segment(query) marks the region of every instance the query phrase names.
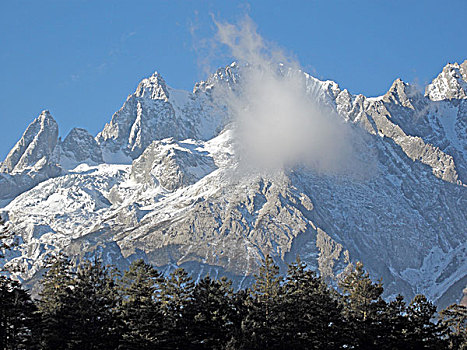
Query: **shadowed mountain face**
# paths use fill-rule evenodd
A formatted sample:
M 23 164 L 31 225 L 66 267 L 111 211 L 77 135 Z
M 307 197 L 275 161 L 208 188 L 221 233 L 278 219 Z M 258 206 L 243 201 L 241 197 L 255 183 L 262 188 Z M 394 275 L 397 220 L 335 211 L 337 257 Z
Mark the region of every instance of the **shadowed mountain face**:
M 283 267 L 298 255 L 330 280 L 334 280 L 352 262 L 361 260 L 373 275 L 383 277 L 387 297 L 400 292 L 409 297 L 421 292 L 441 305 L 458 300 L 467 284 L 467 236 L 466 227 L 467 187 L 467 91 L 466 63 L 448 64 L 427 88 L 425 95 L 414 87 L 398 79 L 384 96 L 373 98 L 352 95 L 332 81 L 320 81 L 305 73 L 281 66 L 278 75 L 300 75 L 304 94 L 325 115 L 337 115 L 340 124 L 345 125 L 352 150 L 342 161 L 346 164 L 342 171 L 323 171 L 322 167 L 307 163 L 264 169 L 243 165 L 244 146 L 239 138 L 239 122 L 230 112 L 229 103 L 243 93 L 250 69 L 234 64 L 219 70 L 206 81 L 198 83 L 192 93 L 171 89 L 158 73 L 142 81 L 95 139 L 83 129 L 73 129 L 63 141 L 57 139 L 58 128 L 50 113 L 44 112 L 32 123 L 1 165 L 0 182 L 1 215 L 20 240 L 20 244 L 7 254 L 5 265 L 23 269 L 17 276 L 32 284 L 44 265 L 44 258 L 51 251 L 62 251 L 78 259 L 98 254 L 107 262 L 123 267 L 138 257 L 164 269 L 182 266 L 195 275 L 230 276 L 239 287 L 248 284 L 263 255 L 270 252 Z M 330 149 L 317 149 L 325 156 L 313 158 L 323 163 Z

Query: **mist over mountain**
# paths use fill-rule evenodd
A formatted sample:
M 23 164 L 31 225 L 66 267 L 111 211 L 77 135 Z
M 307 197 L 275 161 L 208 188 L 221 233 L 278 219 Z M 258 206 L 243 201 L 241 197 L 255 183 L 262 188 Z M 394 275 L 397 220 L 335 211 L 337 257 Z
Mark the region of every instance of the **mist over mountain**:
M 43 111 L 28 128 L 0 166 L 0 213 L 9 229 L 16 234 L 20 244 L 7 253 L 2 265 L 17 269 L 16 276 L 31 286 L 44 268 L 44 260 L 50 252 L 62 251 L 78 261 L 97 255 L 107 262 L 123 268 L 140 257 L 166 272 L 181 265 L 195 276 L 229 276 L 239 286 L 247 285 L 265 254 L 271 254 L 283 269 L 298 256 L 330 281 L 337 279 L 350 263 L 361 260 L 373 275 L 382 276 L 387 297 L 401 291 L 409 297 L 421 292 L 442 306 L 460 299 L 467 284 L 466 224 L 467 190 L 467 62 L 446 65 L 424 92 L 398 78 L 385 95 L 371 98 L 351 94 L 333 81 L 321 81 L 304 72 L 299 66 L 272 53 L 252 31 L 246 36 L 236 28 L 220 24 L 221 41 L 231 45 L 238 62 L 219 69 L 206 80 L 196 84 L 192 92 L 172 89 L 158 72 L 142 81 L 96 137 L 83 129 L 75 128 L 62 140 L 58 138 L 58 126 L 49 111 Z M 237 38 L 249 38 L 246 44 Z

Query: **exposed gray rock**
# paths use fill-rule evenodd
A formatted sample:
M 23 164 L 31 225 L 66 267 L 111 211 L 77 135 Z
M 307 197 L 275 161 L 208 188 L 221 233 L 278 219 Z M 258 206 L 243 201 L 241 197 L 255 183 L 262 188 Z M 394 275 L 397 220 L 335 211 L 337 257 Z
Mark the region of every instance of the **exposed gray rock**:
M 57 176 L 61 174 L 61 170 L 57 163 L 57 157 L 55 150 L 58 139 L 58 126 L 56 122 L 48 111 L 43 111 L 28 127 L 20 139 L 9 153 L 1 165 L 0 172 L 0 200 L 10 200 L 23 192 L 27 191 L 46 179 Z
M 400 292 L 409 297 L 420 292 L 443 305 L 459 298 L 467 280 L 466 212 L 467 202 L 466 172 L 467 128 L 467 102 L 462 93 L 466 62 L 456 68 L 461 76 L 455 77 L 448 66 L 434 81 L 426 97 L 411 85 L 397 79 L 384 97 L 368 98 L 362 95 L 354 96 L 331 81 L 322 82 L 305 73 L 282 66 L 277 68 L 283 74 L 301 75 L 306 94 L 348 122 L 365 145 L 357 156 L 362 168 L 370 170 L 361 176 L 326 175 L 301 166 L 268 173 L 244 172 L 239 165 L 235 136 L 235 122 L 231 124 L 219 91 L 238 92 L 241 76 L 235 64 L 219 70 L 205 82 L 197 84 L 192 94 L 170 89 L 158 74 L 143 81 L 97 137 L 98 148 L 83 131 L 60 145 L 76 160 L 96 156 L 95 162 L 41 183 L 31 190 L 20 195 L 3 209 L 11 226 L 23 239 L 9 258 L 9 264 L 24 268 L 21 278 L 32 281 L 41 270 L 46 254 L 53 250 L 62 250 L 80 259 L 98 254 L 107 262 L 126 267 L 133 259 L 142 258 L 166 271 L 178 266 L 184 266 L 197 277 L 208 273 L 212 276 L 225 275 L 235 279 L 236 286 L 247 286 L 265 254 L 272 254 L 283 270 L 297 255 L 330 280 L 337 278 L 353 261 L 361 260 L 374 276 L 383 277 L 387 297 Z M 0 181 L 0 194 L 10 185 L 12 175 L 5 173 Z M 103 150 L 104 162 L 117 164 L 99 164 L 99 149 Z M 16 156 L 12 156 L 7 164 L 17 164 Z M 48 159 L 57 158 L 57 146 Z M 81 148 L 79 140 L 86 140 Z
M 49 112 L 45 110 L 30 124 L 21 138 L 9 153 L 6 158 L 2 163 L 1 172 L 10 173 L 19 173 L 35 167 L 42 167 L 42 164 L 50 162 L 54 150 L 58 139 L 58 126 Z
M 142 80 L 138 86 L 135 93 L 129 96 L 121 109 L 113 115 L 111 122 L 105 126 L 102 132 L 97 135 L 97 140 L 104 149 L 104 157 L 107 162 L 111 161 L 111 154 L 121 151 L 132 159 L 137 158 L 152 141 L 169 137 L 173 137 L 178 140 L 192 136 L 187 131 L 187 127 L 176 113 L 174 106 L 169 99 L 169 94 L 168 89 L 162 77 L 157 72 L 149 78 Z
M 33 169 L 27 170 L 20 172 L 15 172 L 11 174 L 0 172 L 0 200 L 7 200 L 3 203 L 5 204 L 20 194 L 31 189 L 40 183 L 48 179 L 61 175 L 62 169 L 56 165 L 45 162 L 36 165 Z
M 198 147 L 196 143 L 181 142 L 177 143 L 172 138 L 159 141 L 154 141 L 144 152 L 141 156 L 132 163 L 132 168 L 130 178 L 137 182 L 151 186 L 161 185 L 165 189 L 172 191 L 182 187 L 194 184 L 202 178 L 213 171 L 216 167 L 212 158 L 207 152 Z
M 220 132 L 226 123 L 226 111 L 225 104 L 214 99 L 212 93 L 213 82 L 207 82 L 196 85 L 193 93 L 173 89 L 167 86 L 162 77 L 156 72 L 151 77 L 142 80 L 133 94 L 129 95 L 121 109 L 113 115 L 112 119 L 95 138 L 102 147 L 104 160 L 108 163 L 119 163 L 124 162 L 128 163 L 140 156 L 147 147 L 155 140 L 160 140 L 166 138 L 172 138 L 176 140 L 183 140 L 188 138 L 200 140 L 209 140 Z M 212 77 L 211 81 L 218 81 Z M 230 68 L 225 68 L 226 73 Z
M 426 89 L 425 94 L 427 96 L 434 101 L 457 99 L 463 99 L 467 98 L 467 60 L 460 65 L 457 63 L 446 65 L 441 72 Z
M 100 147 L 93 136 L 86 130 L 81 128 L 73 128 L 64 140 L 60 145 L 60 164 L 66 169 L 70 169 L 81 163 L 86 163 L 93 165 L 103 163 L 102 151 L 101 151 Z

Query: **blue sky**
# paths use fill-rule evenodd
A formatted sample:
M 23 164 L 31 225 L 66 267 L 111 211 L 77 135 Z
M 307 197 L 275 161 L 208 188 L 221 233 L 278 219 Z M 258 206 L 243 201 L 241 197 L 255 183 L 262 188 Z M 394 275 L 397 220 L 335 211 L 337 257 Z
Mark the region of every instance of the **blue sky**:
M 206 77 L 207 71 L 230 63 L 232 59 L 225 50 L 219 49 L 213 58 L 209 43 L 215 33 L 212 16 L 221 21 L 235 22 L 247 14 L 257 24 L 259 33 L 267 40 L 276 44 L 299 61 L 304 69 L 318 78 L 334 80 L 352 93 L 373 96 L 383 94 L 397 77 L 423 86 L 437 75 L 446 63 L 467 60 L 467 31 L 465 27 L 467 1 L 416 1 L 380 0 L 262 1 L 241 2 L 227 1 L 118 1 L 53 0 L 31 1 L 2 1 L 0 12 L 0 119 L 2 127 L 0 142 L 0 158 L 3 159 L 31 121 L 44 109 L 49 109 L 59 125 L 60 135 L 64 138 L 72 127 L 83 127 L 95 135 L 134 90 L 140 80 L 158 70 L 171 87 L 191 90 L 195 82 Z

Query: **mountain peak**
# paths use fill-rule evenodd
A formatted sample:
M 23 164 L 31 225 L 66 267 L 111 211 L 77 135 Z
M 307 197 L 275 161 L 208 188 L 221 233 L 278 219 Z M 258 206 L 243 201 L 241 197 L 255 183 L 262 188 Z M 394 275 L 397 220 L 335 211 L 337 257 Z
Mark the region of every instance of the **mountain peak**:
M 414 109 L 413 102 L 414 98 L 421 97 L 423 96 L 419 90 L 414 86 L 401 80 L 399 77 L 393 83 L 387 93 L 383 97 L 384 102 L 391 102 L 397 105 L 400 105 L 407 108 Z
M 156 71 L 148 78 L 143 79 L 139 84 L 134 94 L 138 97 L 144 97 L 149 98 L 155 100 L 162 100 L 167 101 L 169 97 L 168 89 L 165 81 L 161 75 Z
M 301 255 L 307 264 L 327 278 L 333 278 L 345 270 L 349 262 L 361 260 L 374 273 L 389 281 L 386 297 L 401 293 L 411 298 L 416 293 L 423 293 L 436 302 L 458 298 L 467 266 L 465 260 L 465 223 L 466 167 L 464 158 L 466 100 L 438 103 L 427 98 L 414 86 L 396 78 L 387 94 L 374 98 L 352 95 L 332 81 L 321 81 L 293 67 L 279 66 L 277 74 L 300 79 L 300 90 L 289 92 L 314 101 L 318 112 L 327 120 L 323 125 L 313 116 L 314 107 L 305 111 L 293 104 L 283 112 L 284 133 L 300 136 L 307 130 L 297 130 L 300 125 L 317 127 L 309 137 L 317 137 L 316 149 L 298 153 L 311 160 L 292 167 L 261 171 L 245 163 L 241 133 L 245 130 L 251 135 L 256 131 L 249 123 L 244 129 L 231 114 L 222 92 L 228 89 L 239 95 L 246 93 L 247 75 L 255 68 L 243 63 L 222 68 L 198 85 L 194 95 L 170 88 L 157 72 L 142 81 L 95 139 L 84 129 L 74 128 L 62 142 L 56 140 L 58 127 L 48 111 L 43 111 L 28 128 L 5 162 L 7 173 L 0 173 L 0 205 L 11 200 L 3 210 L 16 234 L 23 239 L 8 258 L 8 265 L 20 267 L 19 277 L 33 284 L 43 267 L 48 254 L 61 251 L 79 260 L 98 255 L 121 268 L 139 257 L 160 268 L 187 266 L 195 280 L 207 274 L 233 276 L 236 286 L 246 286 L 264 254 L 270 254 L 285 268 L 290 256 Z M 351 147 L 340 154 L 345 164 L 329 164 L 326 154 L 346 145 Z M 270 104 L 272 98 L 289 98 L 288 84 L 282 84 L 278 94 L 268 94 L 261 103 Z M 277 135 L 267 135 L 269 150 L 265 155 L 275 158 Z M 310 124 L 294 123 L 293 113 L 312 119 Z M 467 67 L 465 63 L 446 68 L 448 76 L 451 68 L 464 75 Z M 336 113 L 343 117 L 348 127 L 331 117 Z M 305 147 L 294 141 L 284 147 Z M 336 140 L 336 135 L 343 135 L 345 140 Z
M 102 152 L 97 142 L 91 134 L 86 129 L 78 128 L 73 128 L 61 144 L 61 151 L 60 162 L 63 168 L 70 169 L 81 163 L 95 164 L 99 164 L 103 162 Z
M 208 91 L 212 89 L 216 85 L 222 85 L 231 87 L 231 88 L 235 86 L 239 80 L 240 66 L 237 62 L 234 61 L 229 65 L 217 69 L 215 73 L 211 74 L 207 79 L 207 80 L 196 83 L 193 90 L 193 93 L 197 93 L 199 91 Z M 242 65 L 243 68 L 248 65 Z
M 39 118 L 43 119 L 47 119 L 49 118 L 53 119 L 53 118 L 49 110 L 45 109 L 46 110 L 42 110 L 42 111 L 38 117 Z
M 467 59 L 462 64 L 454 63 L 449 63 L 444 67 L 442 71 L 427 87 L 424 95 L 428 97 L 433 101 L 457 99 L 467 99 Z
M 58 125 L 48 110 L 44 110 L 28 127 L 20 139 L 9 153 L 2 165 L 1 171 L 9 173 L 12 172 L 19 172 L 33 166 L 43 158 L 48 159 L 52 154 L 58 140 Z

